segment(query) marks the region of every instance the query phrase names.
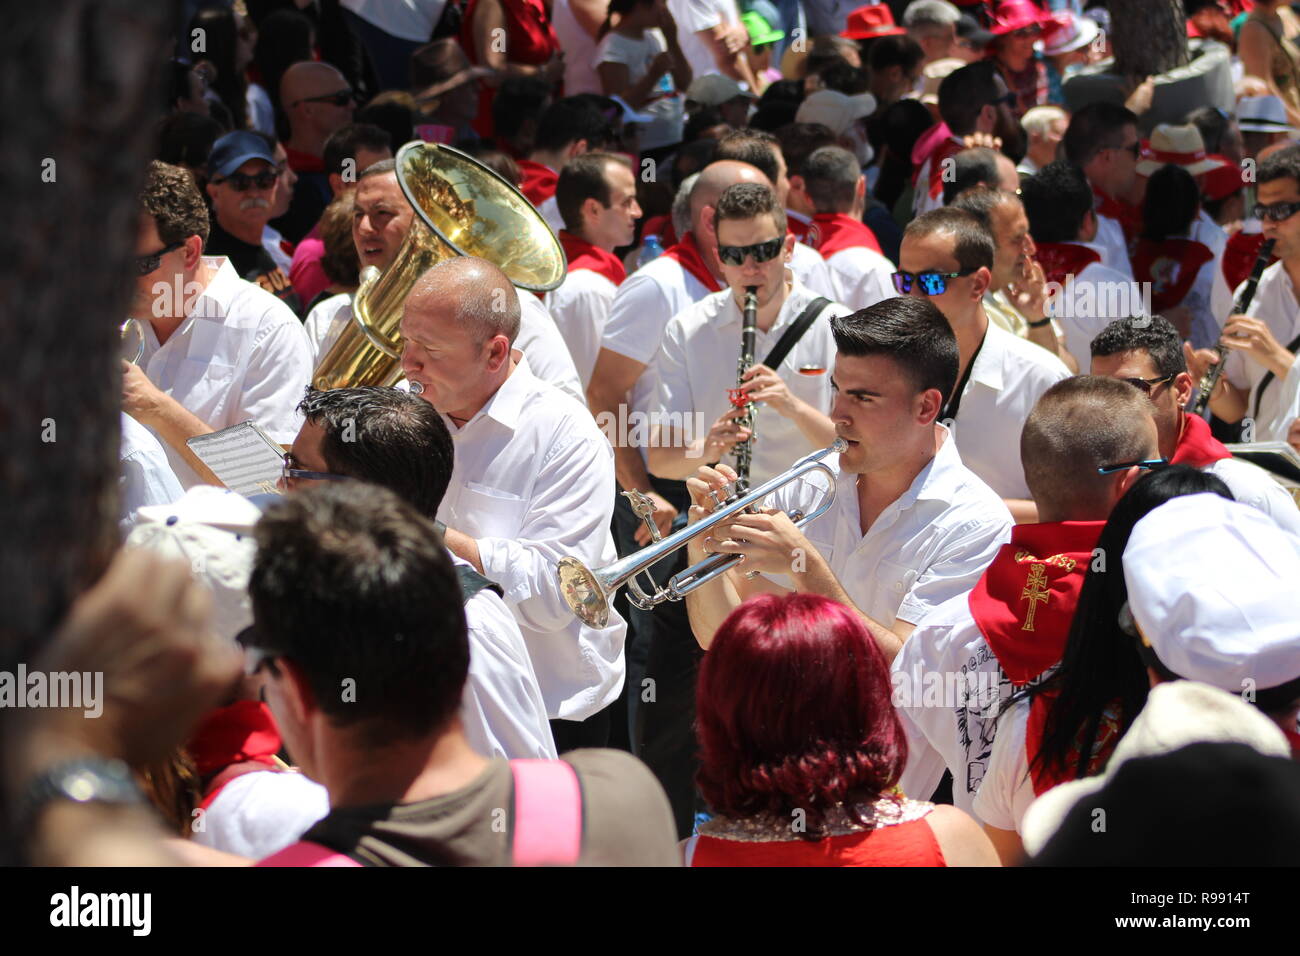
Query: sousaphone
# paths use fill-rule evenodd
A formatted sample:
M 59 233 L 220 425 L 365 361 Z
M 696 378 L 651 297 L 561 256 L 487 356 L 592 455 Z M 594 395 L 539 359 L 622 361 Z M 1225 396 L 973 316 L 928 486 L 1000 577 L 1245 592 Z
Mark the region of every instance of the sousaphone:
M 399 329 L 404 303 L 416 280 L 434 264 L 456 255 L 480 257 L 498 266 L 517 287 L 540 293 L 556 288 L 563 280 L 567 266 L 563 250 L 547 222 L 514 186 L 470 156 L 447 146 L 416 141 L 404 145 L 396 156 L 396 175 L 401 189 L 416 213 L 411 226 L 392 264 L 382 274 L 373 266 L 366 269 L 352 305 L 353 321 L 317 365 L 312 382 L 319 389 L 368 385 L 394 386 L 403 376 L 400 364 L 402 341 Z

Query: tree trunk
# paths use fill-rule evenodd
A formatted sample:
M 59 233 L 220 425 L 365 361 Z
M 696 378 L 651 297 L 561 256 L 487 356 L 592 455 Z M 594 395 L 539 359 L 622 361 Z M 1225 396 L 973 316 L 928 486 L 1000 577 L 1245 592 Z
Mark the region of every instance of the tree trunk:
M 1116 72 L 1128 77 L 1134 86 L 1152 75 L 1161 74 L 1185 65 L 1190 61 L 1186 35 L 1186 18 L 1182 0 L 1124 0 L 1109 5 L 1112 31 L 1110 38 L 1113 48 Z
M 6 132 L 0 180 L 6 226 L 0 236 L 0 302 L 8 313 L 0 323 L 0 355 L 4 355 L 5 379 L 0 388 L 0 529 L 0 670 L 28 659 L 64 614 L 71 599 L 99 576 L 116 545 L 120 392 L 119 328 L 129 301 L 140 189 L 161 108 L 160 70 L 171 49 L 179 11 L 173 0 L 59 0 L 11 7 L 0 42 L 0 127 Z

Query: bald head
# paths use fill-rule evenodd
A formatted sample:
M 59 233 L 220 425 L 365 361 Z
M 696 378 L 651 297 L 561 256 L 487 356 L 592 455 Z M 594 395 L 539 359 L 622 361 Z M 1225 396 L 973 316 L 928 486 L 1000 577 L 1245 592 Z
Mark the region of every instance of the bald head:
M 406 299 L 405 313 L 409 315 L 425 312 L 437 313 L 465 327 L 470 333 L 476 345 L 481 345 L 498 335 L 504 335 L 512 345 L 519 332 L 521 310 L 518 293 L 504 272 L 488 261 L 473 257 L 454 257 L 434 265 L 419 278 Z
M 726 189 L 738 183 L 757 183 L 772 188 L 773 185 L 766 176 L 755 167 L 747 163 L 731 160 L 723 160 L 712 163 L 701 172 L 690 197 L 691 216 L 693 227 L 697 227 L 706 207 L 711 208 L 716 206 L 718 200 Z
M 291 143 L 295 148 L 317 155 L 322 154 L 324 141 L 329 135 L 351 122 L 353 113 L 352 90 L 347 80 L 339 70 L 325 62 L 303 61 L 290 66 L 283 75 L 280 86 L 281 106 L 289 118 L 292 131 Z M 344 97 L 337 100 L 328 99 L 337 95 Z
M 291 65 L 282 76 L 280 87 L 281 104 L 287 111 L 304 99 L 332 94 L 350 88 L 347 80 L 339 70 L 327 63 L 312 61 L 303 61 Z

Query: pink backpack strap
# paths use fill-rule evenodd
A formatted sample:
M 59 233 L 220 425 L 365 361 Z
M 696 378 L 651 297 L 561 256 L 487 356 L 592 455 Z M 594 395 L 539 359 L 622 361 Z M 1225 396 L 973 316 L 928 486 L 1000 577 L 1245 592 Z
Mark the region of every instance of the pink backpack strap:
M 362 865 L 347 856 L 316 843 L 308 841 L 300 841 L 256 863 L 256 867 L 358 867 Z
M 514 784 L 514 802 L 512 855 L 515 866 L 570 865 L 577 863 L 582 847 L 583 815 L 581 786 L 573 766 L 562 760 L 519 759 L 510 761 Z

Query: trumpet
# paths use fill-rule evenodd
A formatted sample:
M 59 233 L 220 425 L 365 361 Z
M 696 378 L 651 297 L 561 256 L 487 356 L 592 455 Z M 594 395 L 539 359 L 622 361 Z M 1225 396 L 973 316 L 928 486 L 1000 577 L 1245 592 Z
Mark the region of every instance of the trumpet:
M 799 460 L 787 471 L 770 479 L 752 491 L 731 494 L 710 516 L 661 539 L 648 518 L 654 543 L 612 564 L 592 571 L 575 557 L 563 557 L 558 564 L 557 572 L 565 601 L 578 618 L 593 628 L 606 627 L 611 602 L 617 589 L 627 584 L 629 601 L 638 608 L 648 610 L 666 601 L 679 601 L 692 591 L 708 583 L 739 562 L 744 556 L 733 554 L 715 554 L 673 576 L 664 588 L 656 586 L 649 592 L 643 590 L 636 576 L 687 545 L 694 539 L 741 513 L 753 511 L 761 500 L 785 485 L 815 471 L 822 471 L 831 479 L 826 498 L 809 514 L 796 510 L 788 514 L 800 529 L 826 512 L 834 500 L 834 471 L 823 461 L 828 455 L 841 453 L 848 446 L 844 440 L 837 438 L 831 445 Z M 645 517 L 646 511 L 637 507 L 633 508 Z

